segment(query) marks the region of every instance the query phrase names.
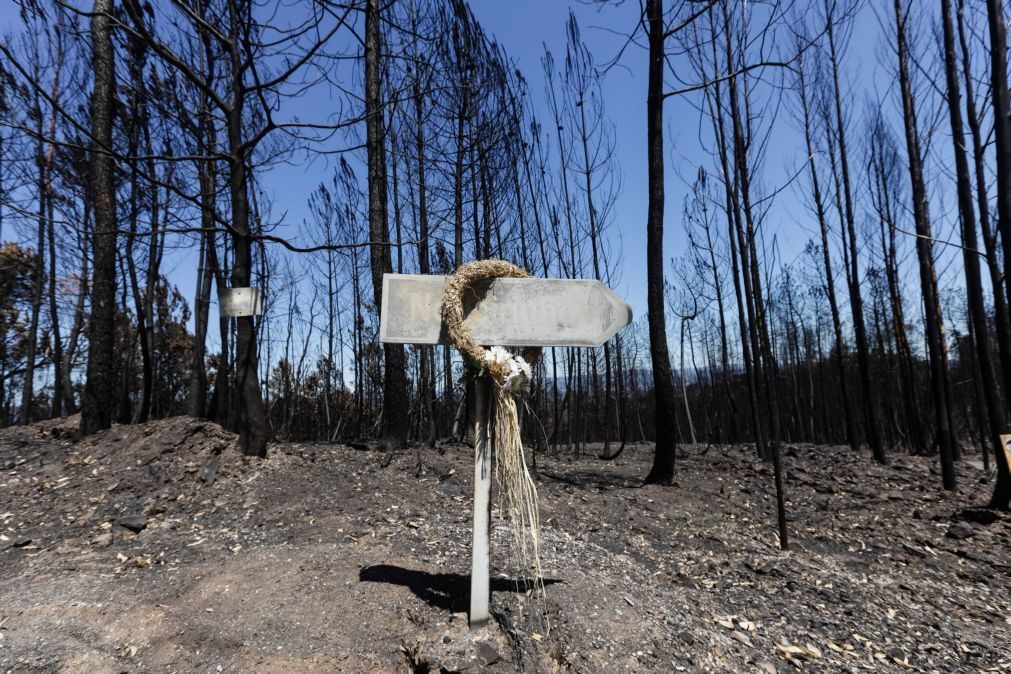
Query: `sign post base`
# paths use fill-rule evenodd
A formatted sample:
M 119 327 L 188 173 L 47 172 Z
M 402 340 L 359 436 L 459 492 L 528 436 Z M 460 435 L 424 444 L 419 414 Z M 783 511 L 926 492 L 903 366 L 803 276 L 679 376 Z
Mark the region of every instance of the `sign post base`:
M 473 520 L 471 586 L 469 621 L 470 628 L 475 629 L 486 624 L 490 617 L 489 605 L 490 593 L 489 567 L 490 563 L 490 501 L 492 440 L 491 435 L 491 383 L 488 375 L 477 378 L 474 384 L 474 428 L 475 442 L 474 485 L 474 509 Z

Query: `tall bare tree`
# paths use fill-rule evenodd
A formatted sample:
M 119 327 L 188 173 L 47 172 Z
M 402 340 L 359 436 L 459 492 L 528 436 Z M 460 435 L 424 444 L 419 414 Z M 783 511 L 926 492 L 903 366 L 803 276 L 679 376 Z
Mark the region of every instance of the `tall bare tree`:
M 367 133 L 369 208 L 369 221 L 371 269 L 375 307 L 379 310 L 382 304 L 382 281 L 384 274 L 393 271 L 389 245 L 389 232 L 387 208 L 386 140 L 381 83 L 382 56 L 381 9 L 379 0 L 366 0 L 365 13 L 365 109 Z M 384 344 L 384 383 L 383 438 L 393 448 L 404 447 L 408 438 L 408 405 L 404 350 L 400 344 Z
M 807 60 L 802 53 L 797 68 L 797 91 L 800 99 L 808 167 L 815 210 L 819 226 L 825 294 L 828 300 L 835 343 L 835 355 L 837 366 L 842 404 L 842 412 L 847 441 L 853 450 L 858 449 L 859 444 L 853 418 L 852 405 L 847 384 L 845 355 L 846 350 L 835 287 L 834 271 L 831 259 L 831 246 L 829 232 L 829 225 L 825 200 L 818 171 L 817 153 L 814 144 L 814 118 L 810 101 L 811 91 L 808 78 Z
M 650 471 L 646 478 L 647 483 L 671 484 L 674 474 L 676 433 L 673 411 L 676 399 L 667 343 L 664 291 L 664 266 L 663 241 L 664 219 L 664 152 L 663 148 L 664 118 L 664 75 L 668 29 L 662 0 L 647 0 L 645 7 L 649 56 L 646 111 L 648 187 L 647 220 L 647 297 L 650 352 L 653 376 L 653 391 L 656 431 L 654 460 Z
M 80 435 L 85 436 L 110 427 L 113 418 L 116 379 L 115 354 L 116 268 L 116 219 L 113 144 L 113 128 L 115 77 L 115 59 L 111 33 L 112 0 L 95 0 L 91 19 L 92 65 L 94 82 L 90 105 L 92 143 L 90 150 L 90 195 L 94 205 L 93 274 L 91 281 L 91 310 L 88 325 L 88 349 L 87 372 L 81 410 Z
M 1001 0 L 986 0 L 990 45 L 990 74 L 993 109 L 996 164 L 997 225 L 1004 251 L 1005 269 L 1004 278 L 1008 301 L 1011 301 L 1011 274 L 1006 274 L 1008 261 L 1011 257 L 1011 103 L 1009 99 L 1007 61 L 1007 30 Z M 993 495 L 989 504 L 994 508 L 1007 509 L 1011 503 L 1011 469 L 1003 452 L 998 452 L 996 457 L 998 472 Z
M 845 244 L 849 252 L 849 293 L 854 329 L 867 439 L 876 462 L 887 463 L 887 457 L 881 432 L 879 409 L 871 379 L 869 348 L 866 331 L 860 280 L 859 251 L 856 229 L 845 120 L 842 109 L 843 92 L 841 88 L 839 70 L 840 55 L 837 40 L 837 18 L 835 12 L 836 0 L 824 0 L 827 40 L 829 48 L 829 61 L 832 77 L 832 89 L 836 142 L 839 152 L 839 168 L 841 173 L 844 206 Z M 832 128 L 826 128 L 827 133 L 833 133 Z
M 951 424 L 951 403 L 949 396 L 948 370 L 943 322 L 933 254 L 933 239 L 918 127 L 916 107 L 909 70 L 909 52 L 906 29 L 906 17 L 901 0 L 894 0 L 899 79 L 907 153 L 917 239 L 916 243 L 931 376 L 931 387 L 938 445 L 941 459 L 943 486 L 952 491 L 955 487 L 955 475 L 953 463 L 956 442 Z

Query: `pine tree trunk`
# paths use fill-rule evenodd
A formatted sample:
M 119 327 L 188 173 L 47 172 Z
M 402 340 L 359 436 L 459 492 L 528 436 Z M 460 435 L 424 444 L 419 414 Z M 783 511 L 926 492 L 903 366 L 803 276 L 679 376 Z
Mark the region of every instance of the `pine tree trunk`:
M 249 185 L 243 136 L 244 84 L 242 80 L 243 60 L 239 45 L 233 41 L 230 47 L 231 66 L 232 105 L 226 118 L 230 167 L 229 188 L 231 208 L 233 255 L 231 274 L 231 288 L 250 287 L 252 276 L 252 234 L 250 226 Z M 259 382 L 256 326 L 254 316 L 239 316 L 234 319 L 236 326 L 235 351 L 236 356 L 235 369 L 237 402 L 236 409 L 236 423 L 240 447 L 244 455 L 265 457 L 268 437 L 267 418 Z M 231 31 L 234 40 L 241 33 L 239 11 L 231 2 L 230 7 Z
M 426 142 L 424 124 L 424 102 L 421 89 L 420 75 L 416 70 L 413 85 L 413 94 L 415 114 L 418 204 L 418 250 L 419 270 L 421 274 L 430 274 L 429 251 L 429 231 L 426 170 Z M 420 346 L 421 378 L 420 386 L 426 423 L 425 442 L 429 446 L 434 448 L 437 434 L 435 414 L 435 386 L 433 346 Z
M 381 69 L 380 0 L 367 0 L 365 15 L 365 96 L 367 132 L 369 215 L 371 270 L 376 311 L 380 311 L 382 303 L 382 282 L 384 274 L 392 271 L 392 263 L 388 246 L 389 236 L 387 213 L 387 198 L 384 120 L 380 88 Z M 409 410 L 404 347 L 398 344 L 384 344 L 383 427 L 383 438 L 389 449 L 397 449 L 406 445 L 409 431 Z
M 116 229 L 114 161 L 111 155 L 114 106 L 115 68 L 109 16 L 113 9 L 113 0 L 95 0 L 91 21 L 92 39 L 93 89 L 90 102 L 92 143 L 89 155 L 91 192 L 94 205 L 93 260 L 93 275 L 91 285 L 91 314 L 88 324 L 89 351 L 79 433 L 83 437 L 111 426 L 116 396 L 115 336 L 116 288 Z
M 998 217 L 998 229 L 1003 243 L 1005 267 L 1011 259 L 1011 115 L 1008 87 L 1006 25 L 1000 0 L 986 0 L 990 42 L 991 88 L 993 107 L 996 165 L 996 193 Z M 1005 454 L 1001 450 L 996 457 L 998 472 L 994 492 L 990 502 L 991 507 L 1007 510 L 1011 501 L 1011 471 Z M 1011 301 L 1011 275 L 1005 274 L 1005 285 L 1008 300 Z
M 215 217 L 216 160 L 212 157 L 217 151 L 216 132 L 206 93 L 201 90 L 198 101 L 196 137 L 198 182 L 200 191 L 200 223 L 203 231 L 200 236 L 199 265 L 197 272 L 197 286 L 194 299 L 194 348 L 192 360 L 189 405 L 189 414 L 195 417 L 203 417 L 209 413 L 207 401 L 206 340 L 209 327 L 209 312 L 212 281 L 214 277 L 216 264 L 216 238 L 214 230 L 217 224 Z M 207 31 L 199 30 L 201 70 L 206 73 L 213 73 L 212 53 Z
M 924 308 L 924 317 L 931 372 L 931 393 L 933 398 L 937 437 L 941 460 L 943 487 L 949 491 L 955 488 L 954 456 L 955 450 L 955 439 L 952 427 L 947 368 L 944 347 L 943 328 L 932 249 L 932 235 L 916 120 L 915 106 L 909 74 L 905 22 L 901 0 L 895 0 L 894 7 L 896 16 L 899 75 L 915 223 L 917 235 L 916 243 Z
M 647 295 L 650 353 L 652 362 L 656 434 L 653 464 L 645 483 L 670 484 L 674 480 L 675 448 L 674 406 L 676 397 L 667 344 L 664 295 L 664 267 L 663 244 L 664 210 L 663 95 L 663 71 L 665 63 L 664 13 L 662 0 L 646 0 L 646 15 L 648 26 L 649 60 L 647 107 L 648 202 L 647 209 Z
M 55 232 L 55 200 L 53 192 L 53 168 L 55 163 L 56 143 L 56 126 L 59 109 L 60 76 L 64 57 L 62 37 L 57 30 L 57 52 L 51 101 L 49 132 L 50 139 L 46 157 L 44 186 L 46 195 L 47 211 L 47 219 L 48 261 L 49 267 L 47 280 L 50 322 L 52 331 L 53 389 L 51 416 L 55 418 L 64 416 L 64 381 L 62 376 L 64 355 L 57 299 L 57 266 Z
M 820 229 L 823 269 L 825 281 L 825 291 L 829 305 L 835 341 L 836 359 L 838 370 L 840 394 L 842 405 L 843 422 L 846 434 L 846 441 L 854 452 L 860 448 L 852 415 L 852 405 L 846 379 L 845 360 L 845 347 L 832 267 L 827 214 L 815 160 L 816 155 L 812 139 L 811 118 L 808 100 L 805 71 L 802 64 L 799 69 L 799 94 L 801 99 L 806 145 L 814 201 Z
M 830 49 L 830 59 L 832 70 L 834 111 L 845 207 L 846 246 L 849 250 L 849 292 L 857 352 L 858 368 L 861 386 L 867 439 L 875 460 L 883 465 L 888 462 L 882 438 L 878 408 L 871 381 L 869 348 L 867 341 L 859 274 L 857 238 L 845 132 L 845 122 L 842 112 L 842 95 L 839 80 L 834 24 L 834 18 L 828 4 L 831 0 L 826 0 L 827 20 L 827 32 Z
M 984 445 L 992 443 L 995 454 L 1001 454 L 1000 436 L 1006 430 L 989 343 L 988 319 L 983 296 L 976 227 L 971 184 L 964 140 L 964 129 L 961 114 L 959 89 L 950 0 L 941 0 L 947 98 L 953 142 L 953 152 L 955 160 L 957 197 L 962 227 L 963 258 L 966 282 L 967 302 L 975 346 L 976 366 L 980 375 L 979 383 L 988 424 L 988 437 L 984 434 L 980 441 Z

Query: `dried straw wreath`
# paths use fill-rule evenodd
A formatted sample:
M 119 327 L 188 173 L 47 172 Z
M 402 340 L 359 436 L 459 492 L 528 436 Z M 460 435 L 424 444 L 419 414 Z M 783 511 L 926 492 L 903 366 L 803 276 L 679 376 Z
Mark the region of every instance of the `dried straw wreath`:
M 442 307 L 442 315 L 452 345 L 474 366 L 487 371 L 500 386 L 505 386 L 510 375 L 510 364 L 507 358 L 502 356 L 503 350 L 498 347 L 487 350 L 475 342 L 464 322 L 463 298 L 466 292 L 471 291 L 475 285 L 484 280 L 496 278 L 529 278 L 530 274 L 523 268 L 503 260 L 482 260 L 461 265 L 450 278 L 445 291 Z M 520 357 L 512 357 L 532 367 L 540 355 L 540 349 L 535 347 L 527 347 Z

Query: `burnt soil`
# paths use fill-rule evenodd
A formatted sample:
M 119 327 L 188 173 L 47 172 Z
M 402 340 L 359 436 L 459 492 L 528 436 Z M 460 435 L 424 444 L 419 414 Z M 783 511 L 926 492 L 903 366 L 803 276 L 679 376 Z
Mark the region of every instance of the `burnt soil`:
M 1011 515 L 976 509 L 990 493 L 991 479 L 965 461 L 958 466 L 960 492 L 943 493 L 935 460 L 898 454 L 887 468 L 841 447 L 789 446 L 784 449 L 791 545 L 781 553 L 775 531 L 771 470 L 746 447 L 688 448 L 679 456 L 674 487 L 639 486 L 652 458 L 650 445 L 629 446 L 616 461 L 539 455 L 544 595 L 529 591 L 530 571 L 509 560 L 507 526 L 493 517 L 493 623 L 472 632 L 467 625 L 472 451 L 461 444 L 423 450 L 424 471 L 416 477 L 414 455 L 318 444 L 273 444 L 265 461 L 240 457 L 233 436 L 211 423 L 184 417 L 135 426 L 121 426 L 74 444 L 75 419 L 0 431 L 0 672 L 412 672 L 493 671 L 571 672 L 1011 671 Z

